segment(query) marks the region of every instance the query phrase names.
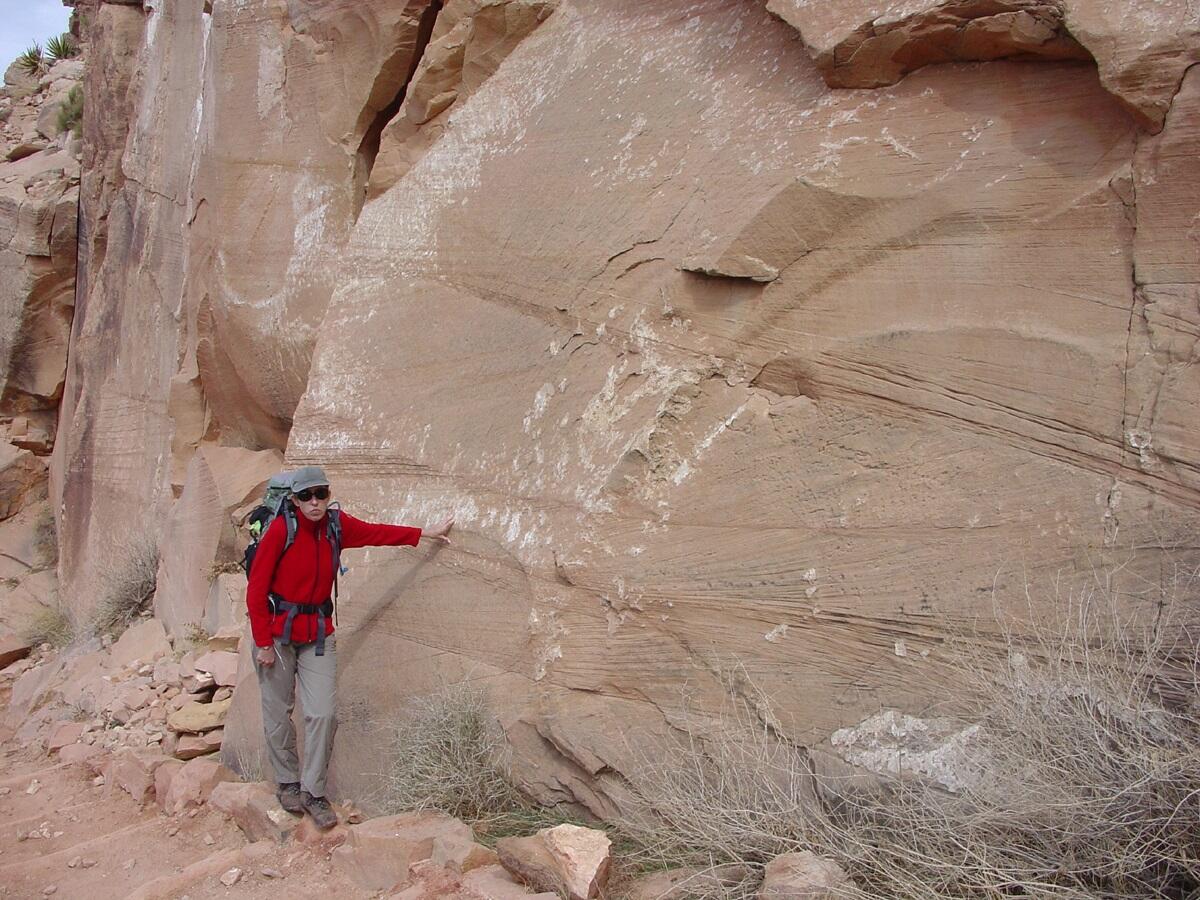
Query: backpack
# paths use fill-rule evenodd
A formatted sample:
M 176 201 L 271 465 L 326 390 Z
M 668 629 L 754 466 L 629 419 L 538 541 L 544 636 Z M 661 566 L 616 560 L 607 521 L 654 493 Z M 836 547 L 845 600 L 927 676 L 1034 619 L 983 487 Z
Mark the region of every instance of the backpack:
M 250 514 L 246 522 L 246 526 L 251 536 L 251 540 L 244 552 L 241 565 L 248 578 L 261 539 L 272 522 L 280 513 L 284 514 L 288 524 L 288 534 L 285 549 L 294 542 L 296 523 L 294 509 L 288 501 L 291 488 L 291 473 L 283 472 L 270 477 L 263 500 Z
M 296 509 L 289 500 L 291 489 L 291 473 L 283 472 L 270 478 L 263 500 L 248 516 L 246 524 L 252 539 L 244 552 L 241 565 L 248 578 L 262 537 L 275 519 L 281 515 L 285 518 L 287 534 L 281 557 L 294 543 L 297 527 Z M 336 599 L 338 575 L 347 571 L 341 566 L 342 528 L 340 517 L 340 507 L 335 503 L 330 505 L 327 515 L 327 536 L 332 546 L 334 578 L 333 592 Z

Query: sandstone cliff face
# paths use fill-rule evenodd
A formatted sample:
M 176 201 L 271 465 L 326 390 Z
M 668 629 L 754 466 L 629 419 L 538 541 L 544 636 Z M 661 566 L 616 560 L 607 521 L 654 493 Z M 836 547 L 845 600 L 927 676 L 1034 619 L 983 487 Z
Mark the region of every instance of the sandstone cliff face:
M 349 553 L 339 640 L 343 725 L 336 755 L 340 790 L 365 793 L 385 751 L 375 728 L 412 693 L 463 677 L 491 683 L 524 780 L 539 796 L 610 813 L 631 758 L 626 733 L 677 720 L 683 690 L 711 699 L 738 666 L 779 703 L 788 729 L 811 745 L 887 706 L 913 711 L 942 696 L 935 668 L 944 635 L 1001 609 L 1036 614 L 1120 566 L 1115 589 L 1130 604 L 1153 602 L 1190 556 L 1200 490 L 1196 349 L 1200 310 L 1197 282 L 1196 23 L 1184 4 L 881 4 L 491 0 L 374 3 L 160 0 L 95 9 L 100 53 L 89 63 L 80 298 L 55 460 L 54 496 L 63 503 L 64 579 L 81 605 L 117 530 L 149 522 L 171 535 L 156 603 L 172 628 L 215 615 L 207 589 L 235 510 L 275 462 L 249 452 L 284 450 L 288 464 L 325 464 L 346 507 L 370 518 L 421 524 L 456 515 L 452 548 Z M 252 680 L 242 679 L 226 746 L 254 742 Z

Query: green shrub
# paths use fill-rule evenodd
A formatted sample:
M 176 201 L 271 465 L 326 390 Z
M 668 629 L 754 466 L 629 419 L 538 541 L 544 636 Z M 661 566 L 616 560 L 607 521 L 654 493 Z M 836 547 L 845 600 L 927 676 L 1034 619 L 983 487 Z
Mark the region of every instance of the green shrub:
M 71 89 L 67 97 L 60 105 L 57 121 L 60 132 L 71 131 L 77 138 L 81 135 L 83 116 L 83 104 L 84 98 L 81 86 L 75 85 Z

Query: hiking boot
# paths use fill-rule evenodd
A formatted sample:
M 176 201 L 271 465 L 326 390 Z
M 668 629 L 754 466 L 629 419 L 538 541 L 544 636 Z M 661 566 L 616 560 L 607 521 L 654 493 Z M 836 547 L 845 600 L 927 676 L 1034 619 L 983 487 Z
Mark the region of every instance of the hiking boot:
M 277 798 L 282 808 L 289 813 L 302 814 L 305 808 L 299 783 L 288 783 L 278 785 Z
M 314 823 L 319 829 L 326 830 L 338 824 L 338 817 L 325 797 L 313 797 L 309 792 L 305 791 L 301 793 L 304 810 L 308 812 Z

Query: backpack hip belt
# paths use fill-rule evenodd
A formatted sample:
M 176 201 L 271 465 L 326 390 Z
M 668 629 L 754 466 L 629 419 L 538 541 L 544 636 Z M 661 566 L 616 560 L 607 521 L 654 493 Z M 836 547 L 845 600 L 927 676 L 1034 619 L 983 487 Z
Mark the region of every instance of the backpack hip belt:
M 323 656 L 325 647 L 325 625 L 327 618 L 333 614 L 334 606 L 332 599 L 328 598 L 319 603 L 295 603 L 288 601 L 276 593 L 269 593 L 268 598 L 269 608 L 272 615 L 287 614 L 281 639 L 286 643 L 292 643 L 292 630 L 296 614 L 316 615 L 317 619 L 316 656 Z

